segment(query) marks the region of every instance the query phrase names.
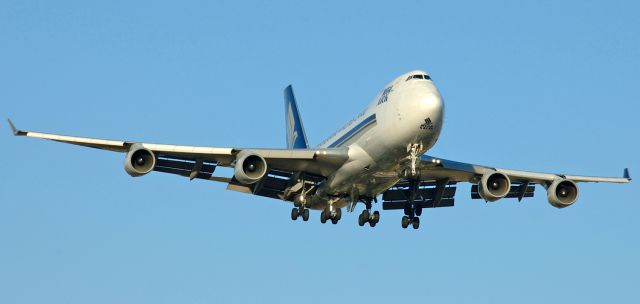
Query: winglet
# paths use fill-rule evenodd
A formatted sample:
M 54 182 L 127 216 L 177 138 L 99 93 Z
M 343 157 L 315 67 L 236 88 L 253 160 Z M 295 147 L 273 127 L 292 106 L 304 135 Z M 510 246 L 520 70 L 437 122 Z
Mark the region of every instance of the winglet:
M 630 169 L 626 168 L 625 167 L 623 177 L 630 181 L 633 179 L 630 176 L 629 170 Z
M 23 136 L 27 134 L 27 132 L 19 130 L 18 130 L 10 119 L 7 119 L 10 127 L 15 137 L 16 136 Z

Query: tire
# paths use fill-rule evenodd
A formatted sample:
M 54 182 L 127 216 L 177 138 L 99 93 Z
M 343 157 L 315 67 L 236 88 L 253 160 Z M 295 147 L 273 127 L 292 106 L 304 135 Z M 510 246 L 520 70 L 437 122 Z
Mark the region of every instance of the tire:
M 338 221 L 339 220 L 333 219 L 331 221 L 333 225 L 334 223 L 334 225 L 338 223 Z
M 404 214 L 408 216 L 411 215 L 412 215 L 413 211 L 410 205 L 408 204 L 406 204 L 404 208 Z
M 297 220 L 297 219 L 299 215 L 299 210 L 297 208 L 293 208 L 291 212 L 291 218 L 293 221 Z
M 420 225 L 420 221 L 419 217 L 414 217 L 413 222 L 412 220 L 412 225 L 413 229 L 418 229 Z
M 321 212 L 320 220 L 322 224 L 325 224 L 327 220 L 327 219 L 326 215 L 324 211 Z
M 373 216 L 373 222 L 377 224 L 378 223 L 380 219 L 380 215 L 379 211 L 374 211 Z
M 362 227 L 362 225 L 363 227 L 365 223 L 364 219 L 363 214 L 360 214 L 358 220 L 358 225 Z
M 417 207 L 416 205 L 415 211 L 415 215 L 417 216 L 421 216 L 422 214 L 423 209 L 422 206 L 418 205 Z
M 336 208 L 336 213 L 335 217 L 336 221 L 339 221 L 341 218 L 341 210 L 339 207 L 337 210 Z
M 375 221 L 371 221 L 370 219 L 369 224 L 371 228 L 372 226 L 372 228 L 376 226 L 376 222 Z
M 370 218 L 370 211 L 368 210 L 363 210 L 362 214 L 364 219 L 366 219 L 368 221 Z
M 302 213 L 302 217 L 303 221 L 308 221 L 309 217 L 309 209 L 304 209 Z
M 405 216 L 402 217 L 402 221 L 401 222 L 402 228 L 406 228 L 405 229 L 409 226 L 410 221 L 409 217 L 405 215 Z

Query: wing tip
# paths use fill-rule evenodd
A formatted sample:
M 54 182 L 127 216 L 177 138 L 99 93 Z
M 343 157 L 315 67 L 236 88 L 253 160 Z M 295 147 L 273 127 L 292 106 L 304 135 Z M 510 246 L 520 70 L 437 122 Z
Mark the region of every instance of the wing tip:
M 27 134 L 27 132 L 17 129 L 11 120 L 12 119 L 7 119 L 9 125 L 14 136 L 23 136 Z
M 630 175 L 629 170 L 630 169 L 626 168 L 624 169 L 623 178 L 624 178 L 628 180 L 629 181 L 633 180 L 632 179 Z

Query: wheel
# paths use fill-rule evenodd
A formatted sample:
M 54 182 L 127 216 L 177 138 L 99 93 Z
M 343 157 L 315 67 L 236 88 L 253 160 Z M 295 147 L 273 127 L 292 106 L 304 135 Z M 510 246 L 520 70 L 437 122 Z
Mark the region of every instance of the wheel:
M 413 221 L 412 222 L 413 229 L 418 229 L 420 224 L 420 220 L 419 217 L 414 217 Z
M 358 220 L 358 225 L 360 226 L 364 226 L 365 222 L 364 217 L 363 215 L 365 214 L 360 214 Z
M 405 215 L 405 216 L 402 217 L 402 221 L 401 222 L 402 228 L 406 228 L 405 229 L 409 226 L 410 221 L 409 217 Z
M 362 211 L 362 215 L 365 220 L 368 221 L 370 218 L 370 211 L 365 209 L 365 210 Z
M 321 213 L 320 220 L 322 224 L 325 224 L 327 220 L 327 215 L 326 217 L 325 211 L 322 211 Z
M 378 223 L 380 218 L 380 214 L 379 211 L 374 211 L 373 216 L 373 222 L 377 223 L 376 224 Z
M 341 209 L 339 208 L 335 210 L 336 214 L 335 213 L 335 218 L 338 222 L 341 218 Z
M 422 214 L 423 208 L 421 207 L 423 206 L 417 205 L 415 209 L 415 212 L 416 216 L 421 216 Z
M 376 222 L 375 221 L 371 221 L 370 219 L 369 224 L 371 228 L 372 226 L 372 228 L 376 226 Z
M 308 221 L 309 217 L 309 209 L 303 209 L 302 216 L 303 221 Z
M 295 221 L 295 219 L 296 221 L 299 215 L 299 210 L 297 208 L 293 208 L 291 212 L 291 219 Z
M 294 206 L 296 207 L 300 207 L 301 203 L 300 205 L 300 202 L 294 199 L 293 202 Z
M 338 223 L 338 220 L 337 219 L 332 219 L 331 221 L 333 225 L 334 223 L 334 225 Z
M 408 216 L 409 216 L 413 214 L 413 209 L 412 209 L 410 204 L 406 204 L 404 208 L 404 214 Z

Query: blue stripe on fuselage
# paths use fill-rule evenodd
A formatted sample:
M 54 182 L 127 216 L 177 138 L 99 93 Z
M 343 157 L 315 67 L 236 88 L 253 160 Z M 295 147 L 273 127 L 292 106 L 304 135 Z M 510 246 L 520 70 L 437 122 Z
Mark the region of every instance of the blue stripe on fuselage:
M 368 126 L 373 125 L 376 123 L 376 114 L 373 114 L 365 119 L 353 128 L 347 132 L 337 140 L 327 147 L 331 148 L 336 147 L 341 145 L 358 134 L 359 133 L 367 128 Z

